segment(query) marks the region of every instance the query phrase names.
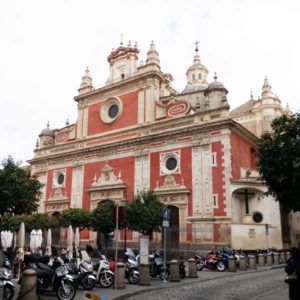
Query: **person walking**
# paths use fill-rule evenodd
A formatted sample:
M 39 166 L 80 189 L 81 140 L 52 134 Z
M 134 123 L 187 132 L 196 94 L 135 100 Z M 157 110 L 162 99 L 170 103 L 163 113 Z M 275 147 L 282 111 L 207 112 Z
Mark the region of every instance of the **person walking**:
M 292 300 L 299 300 L 300 298 L 300 251 L 297 247 L 292 247 L 290 250 L 291 257 L 288 259 L 285 271 L 287 275 L 291 275 L 295 273 L 297 277 L 295 280 L 288 282 L 289 286 L 289 299 Z

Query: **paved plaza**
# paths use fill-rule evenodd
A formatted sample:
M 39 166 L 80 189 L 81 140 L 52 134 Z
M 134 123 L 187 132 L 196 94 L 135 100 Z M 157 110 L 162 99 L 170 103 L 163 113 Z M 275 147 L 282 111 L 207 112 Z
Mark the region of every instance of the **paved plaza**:
M 284 274 L 283 265 L 279 267 L 261 267 L 254 270 L 231 272 L 226 271 L 222 273 L 215 271 L 204 270 L 198 273 L 198 278 L 188 278 L 184 279 L 179 282 L 164 282 L 158 279 L 151 279 L 151 286 L 146 286 L 132 285 L 126 284 L 126 288 L 117 290 L 113 289 L 105 289 L 97 287 L 91 292 L 100 295 L 100 300 L 117 300 L 126 299 L 137 300 L 141 299 L 146 300 L 172 300 L 181 299 L 194 300 L 198 299 L 205 300 L 251 300 L 255 299 L 274 300 L 281 300 L 288 299 L 288 285 L 283 282 Z M 87 299 L 84 290 L 78 289 L 75 300 Z M 41 300 L 52 300 L 56 299 L 55 295 L 41 295 Z M 16 292 L 15 299 L 17 299 L 19 286 L 16 283 Z

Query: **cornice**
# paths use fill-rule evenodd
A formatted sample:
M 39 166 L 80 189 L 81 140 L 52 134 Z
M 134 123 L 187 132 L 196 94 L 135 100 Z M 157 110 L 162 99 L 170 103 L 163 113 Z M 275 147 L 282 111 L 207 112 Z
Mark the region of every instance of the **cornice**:
M 131 82 L 136 81 L 140 82 L 139 81 L 143 80 L 148 77 L 152 77 L 156 76 L 160 78 L 162 80 L 164 80 L 163 73 L 154 70 L 150 70 L 143 73 L 137 72 L 136 71 L 136 75 L 124 79 L 108 85 L 106 85 L 97 89 L 95 89 L 87 93 L 80 95 L 75 96 L 74 99 L 77 103 L 83 100 L 92 95 L 94 95 L 100 92 L 106 92 L 112 89 L 120 88 L 126 85 Z
M 75 158 L 82 157 L 104 151 L 110 151 L 118 149 L 152 143 L 158 140 L 161 141 L 169 139 L 177 139 L 189 135 L 193 136 L 212 131 L 219 131 L 228 128 L 247 139 L 254 145 L 259 140 L 254 135 L 236 122 L 229 118 L 216 120 L 200 123 L 192 123 L 194 115 L 189 115 L 182 118 L 162 121 L 160 123 L 141 125 L 130 129 L 132 131 L 118 132 L 118 135 L 132 132 L 138 130 L 139 136 L 122 140 L 124 141 L 115 141 L 104 144 L 97 145 L 86 148 L 83 148 L 83 143 L 89 141 L 95 140 L 97 138 L 90 139 L 86 139 L 74 142 L 74 147 L 78 142 L 78 148 L 72 151 L 52 154 L 46 156 L 30 159 L 28 163 L 33 164 L 55 160 Z M 60 151 L 57 148 L 55 152 Z

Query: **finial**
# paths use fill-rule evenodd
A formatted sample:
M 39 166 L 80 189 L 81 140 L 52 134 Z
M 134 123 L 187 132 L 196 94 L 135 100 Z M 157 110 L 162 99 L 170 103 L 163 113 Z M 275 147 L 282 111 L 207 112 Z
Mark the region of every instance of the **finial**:
M 131 47 L 130 48 L 132 47 L 131 41 L 129 41 L 127 47 Z
M 196 46 L 195 50 L 197 53 L 199 49 L 198 48 L 199 41 L 197 41 L 194 43 Z
M 51 127 L 50 126 L 50 124 L 48 120 L 47 122 L 47 128 Z
M 39 139 L 37 139 L 36 145 L 36 149 L 40 148 L 39 147 Z
M 137 40 L 134 45 L 134 48 L 138 48 L 138 45 Z
M 69 126 L 69 121 L 67 117 L 66 124 L 65 122 L 66 126 Z
M 217 74 L 218 73 L 214 72 L 214 78 L 213 76 L 214 80 L 217 80 L 218 76 L 217 78 Z
M 120 35 L 121 39 L 120 45 L 122 46 L 123 44 L 123 38 L 124 34 L 123 33 Z
M 253 100 L 253 91 L 251 87 L 250 94 L 250 99 Z

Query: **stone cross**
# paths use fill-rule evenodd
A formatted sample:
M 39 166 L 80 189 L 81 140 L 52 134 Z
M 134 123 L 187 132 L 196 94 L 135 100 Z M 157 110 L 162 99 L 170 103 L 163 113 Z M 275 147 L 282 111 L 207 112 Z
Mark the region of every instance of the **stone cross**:
M 245 205 L 246 213 L 248 216 L 249 212 L 249 207 L 248 196 L 252 196 L 256 194 L 248 192 L 248 189 L 244 189 L 244 191 L 243 192 L 239 192 L 236 194 L 243 195 L 245 200 Z

